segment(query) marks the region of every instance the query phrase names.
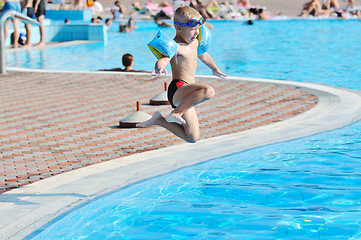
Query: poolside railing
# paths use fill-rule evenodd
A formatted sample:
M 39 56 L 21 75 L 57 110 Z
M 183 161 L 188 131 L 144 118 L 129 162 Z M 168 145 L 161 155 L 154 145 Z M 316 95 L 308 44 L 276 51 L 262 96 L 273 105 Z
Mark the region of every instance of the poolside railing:
M 9 10 L 1 14 L 0 23 L 0 70 L 0 74 L 5 74 L 6 72 L 6 68 L 5 49 L 5 28 L 4 30 L 5 25 L 5 21 L 9 18 L 17 18 L 26 23 L 38 25 L 40 25 L 40 23 L 14 10 Z

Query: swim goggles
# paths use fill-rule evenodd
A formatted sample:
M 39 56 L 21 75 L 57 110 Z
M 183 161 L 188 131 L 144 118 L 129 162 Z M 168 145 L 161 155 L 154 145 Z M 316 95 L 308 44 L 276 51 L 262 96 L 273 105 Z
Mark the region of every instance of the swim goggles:
M 180 25 L 178 29 L 183 26 L 196 27 L 199 25 L 203 25 L 205 21 L 206 20 L 202 17 L 201 19 L 200 17 L 200 20 L 193 19 L 186 23 L 174 22 L 174 24 L 179 25 Z

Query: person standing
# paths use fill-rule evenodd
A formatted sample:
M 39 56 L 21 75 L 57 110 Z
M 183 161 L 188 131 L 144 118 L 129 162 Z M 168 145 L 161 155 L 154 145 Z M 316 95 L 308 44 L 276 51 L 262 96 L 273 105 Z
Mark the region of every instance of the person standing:
M 111 9 L 111 11 L 113 15 L 113 19 L 119 20 L 120 19 L 125 19 L 126 17 L 126 9 L 123 4 L 122 5 L 119 1 L 115 1 L 114 5 Z
M 43 0 L 34 0 L 33 3 L 33 7 L 37 21 L 40 23 L 39 29 L 40 33 L 40 40 L 37 46 L 45 46 L 45 27 L 44 23 L 45 15 L 45 1 Z
M 12 19 L 8 19 L 5 23 L 4 29 L 5 37 L 5 41 L 9 35 L 9 31 L 10 23 L 12 22 L 14 30 L 13 39 L 14 37 L 12 47 L 14 48 L 18 48 L 18 42 L 20 34 L 19 27 L 19 20 L 16 18 L 10 18 Z M 4 6 L 0 15 L 0 18 L 6 11 L 10 10 L 14 10 L 20 13 L 21 11 L 21 6 L 19 0 L 5 0 L 5 2 Z
M 27 16 L 31 18 L 33 18 L 34 12 L 33 6 L 32 4 L 32 0 L 25 0 L 21 2 L 22 8 L 22 13 Z M 22 47 L 31 47 L 31 33 L 32 35 L 31 29 L 31 25 L 27 23 L 25 23 L 26 37 L 26 42 L 24 46 Z

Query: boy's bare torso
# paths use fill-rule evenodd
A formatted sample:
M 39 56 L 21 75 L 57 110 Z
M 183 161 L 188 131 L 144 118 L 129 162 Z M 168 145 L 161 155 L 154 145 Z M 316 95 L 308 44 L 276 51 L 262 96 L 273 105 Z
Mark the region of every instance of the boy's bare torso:
M 177 43 L 177 51 L 175 55 L 170 62 L 172 70 L 173 79 L 179 79 L 185 81 L 190 84 L 195 83 L 195 77 L 197 65 L 197 59 L 198 55 L 197 54 L 198 40 L 196 40 L 189 44 L 187 43 L 180 43 L 176 41 Z

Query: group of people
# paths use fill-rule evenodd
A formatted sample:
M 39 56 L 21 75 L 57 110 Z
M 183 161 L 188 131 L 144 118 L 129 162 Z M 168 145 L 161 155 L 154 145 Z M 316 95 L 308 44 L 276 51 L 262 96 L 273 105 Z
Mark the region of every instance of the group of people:
M 132 17 L 130 17 L 126 24 L 122 22 L 119 25 L 119 32 L 124 33 L 134 31 L 132 30 L 138 27 L 134 25 L 136 24 L 135 23 Z M 103 24 L 105 25 L 107 30 L 109 31 L 111 26 L 113 25 L 113 21 L 111 18 L 107 18 L 104 23 L 103 20 L 99 15 L 98 17 L 94 18 L 91 19 L 91 23 L 94 24 Z
M 173 6 L 166 1 L 157 4 L 150 0 L 142 5 L 138 2 L 134 2 L 132 5 L 134 11 L 139 14 L 146 14 L 150 15 L 158 26 L 167 27 L 171 27 L 162 19 L 171 19 L 173 15 L 173 9 L 186 5 L 191 7 L 198 11 L 204 19 L 224 19 L 244 18 L 266 20 L 273 16 L 278 16 L 282 14 L 281 12 L 269 12 L 266 7 L 251 3 L 250 0 L 173 0 Z M 341 7 L 338 0 L 311 0 L 304 4 L 300 17 L 313 16 L 335 16 L 339 18 L 348 18 L 351 16 L 358 16 L 361 20 L 361 15 L 360 11 L 354 8 L 354 0 L 347 0 L 347 6 Z M 114 19 L 122 18 L 126 18 L 126 8 L 117 0 L 112 10 Z
M 228 19 L 233 18 L 247 17 L 252 18 L 263 19 L 263 20 L 267 19 L 265 8 L 264 6 L 260 6 L 251 4 L 249 0 L 238 0 L 236 5 L 234 1 L 230 1 L 224 0 L 219 2 L 216 0 L 210 0 L 207 4 L 203 4 L 202 0 L 191 0 L 189 5 L 195 9 L 206 19 L 217 19 L 224 18 Z
M 354 0 L 349 0 L 347 1 L 347 5 L 343 7 L 341 7 L 338 1 L 339 0 L 326 0 L 321 4 L 319 0 L 312 0 L 304 4 L 302 11 L 299 16 L 303 17 L 312 16 L 316 17 L 321 16 L 327 16 L 334 15 L 341 19 L 346 18 L 352 16 L 357 16 L 361 21 L 361 14 L 360 10 L 355 10 L 354 7 Z
M 236 18 L 240 16 L 266 20 L 267 18 L 267 12 L 265 11 L 265 7 L 260 7 L 257 5 L 252 5 L 249 0 L 238 0 L 237 5 L 233 6 L 233 1 L 229 1 L 225 0 L 220 3 L 216 0 L 212 0 L 206 5 L 202 4 L 202 0 L 176 0 L 172 6 L 172 5 L 165 1 L 157 4 L 150 0 L 141 5 L 139 2 L 132 3 L 133 10 L 138 14 L 143 15 L 147 15 L 153 18 L 154 22 L 160 27 L 173 27 L 173 25 L 164 20 L 172 19 L 174 11 L 174 8 L 178 7 L 176 1 L 178 1 L 179 6 L 189 6 L 199 12 L 204 19 Z M 111 10 L 113 16 L 113 20 L 121 20 L 126 19 L 126 7 L 118 0 L 116 0 Z M 134 28 L 134 24 L 131 24 L 128 20 L 128 24 L 121 23 L 119 32 L 131 32 Z M 214 28 L 209 22 L 205 22 L 208 28 Z
M 45 12 L 45 0 L 24 0 L 20 2 L 19 0 L 5 0 L 5 2 L 0 16 L 1 18 L 2 14 L 9 10 L 14 10 L 23 14 L 31 18 L 35 18 L 40 24 L 39 28 L 40 34 L 40 40 L 37 46 L 45 46 L 45 28 L 44 24 Z M 5 36 L 6 40 L 9 36 L 9 28 L 12 21 L 14 31 L 12 35 L 11 44 L 13 48 L 19 48 L 19 42 L 25 47 L 31 47 L 31 39 L 32 33 L 30 24 L 25 23 L 26 35 L 26 39 L 24 43 L 18 40 L 20 39 L 19 20 L 16 18 L 9 18 L 5 23 L 5 30 L 4 28 Z
M 133 7 L 138 13 L 145 14 L 149 14 L 154 17 L 161 12 L 169 16 L 173 14 L 173 10 L 181 6 L 189 6 L 193 8 L 201 14 L 204 19 L 236 18 L 242 17 L 249 17 L 253 18 L 266 19 L 265 7 L 260 6 L 256 5 L 252 5 L 249 0 L 238 0 L 236 5 L 235 1 L 229 0 L 211 0 L 205 5 L 202 0 L 174 0 L 173 6 L 166 2 L 163 2 L 159 4 L 154 4 L 151 0 L 146 2 L 142 7 L 139 2 L 133 3 Z

